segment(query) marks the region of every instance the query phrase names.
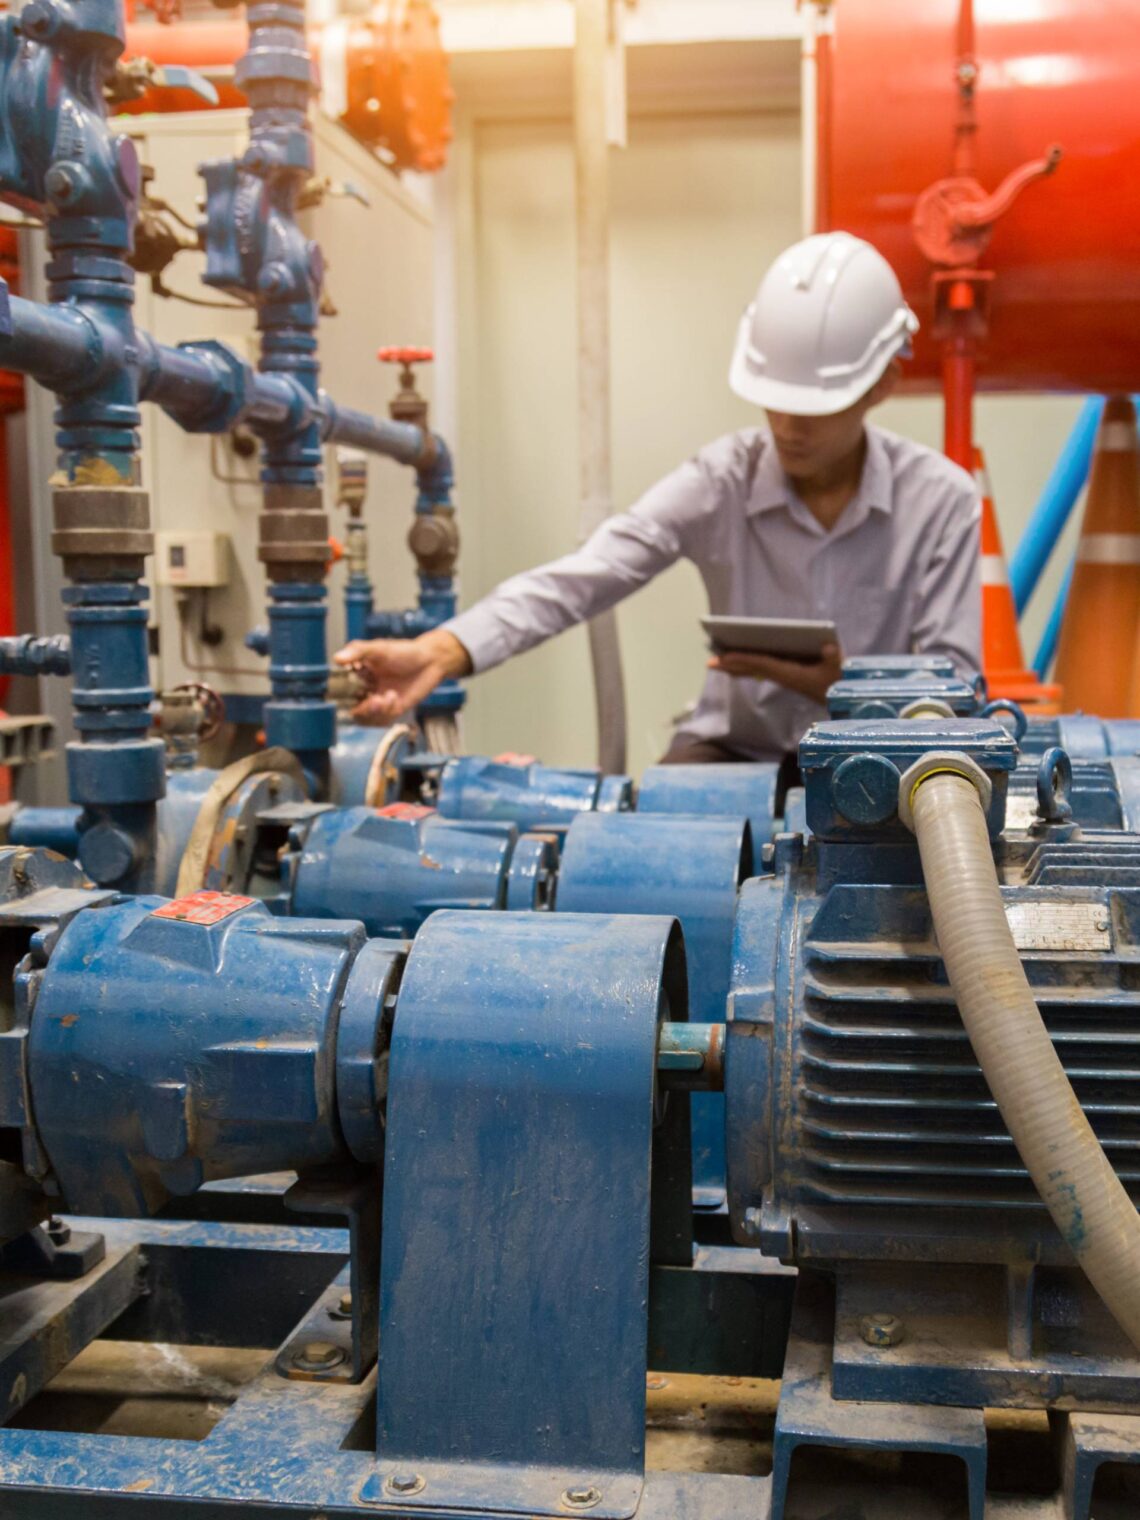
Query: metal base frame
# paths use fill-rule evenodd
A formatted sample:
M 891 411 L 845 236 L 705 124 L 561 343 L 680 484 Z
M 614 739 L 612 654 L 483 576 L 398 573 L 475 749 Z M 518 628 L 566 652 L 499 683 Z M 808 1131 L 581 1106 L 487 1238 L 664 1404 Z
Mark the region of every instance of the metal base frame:
M 88 1434 L 30 1428 L 0 1428 L 0 1514 L 11 1520 L 230 1520 L 236 1512 L 260 1520 L 377 1514 L 440 1520 L 444 1512 L 413 1495 L 407 1503 L 383 1484 L 392 1469 L 374 1456 L 376 1371 L 356 1383 L 296 1368 L 293 1355 L 314 1340 L 347 1347 L 343 1301 L 348 1287 L 349 1232 L 343 1229 L 182 1221 L 82 1221 L 106 1238 L 106 1258 L 79 1280 L 0 1275 L 0 1393 L 14 1412 L 92 1338 L 265 1348 L 264 1366 L 202 1441 Z M 788 1344 L 771 1477 L 648 1471 L 636 1510 L 637 1520 L 836 1520 L 982 1520 L 1022 1520 L 1089 1520 L 1094 1482 L 1102 1465 L 1140 1462 L 1140 1419 L 1112 1414 L 1059 1414 L 1052 1417 L 1063 1490 L 1043 1499 L 985 1494 L 986 1439 L 980 1410 L 836 1400 L 829 1389 L 835 1321 L 832 1283 L 824 1276 L 782 1270 L 749 1251 L 701 1248 L 692 1268 L 655 1268 L 650 1279 L 650 1366 L 734 1377 L 778 1377 Z M 812 1462 L 792 1473 L 792 1456 L 807 1446 L 947 1453 L 963 1461 L 959 1507 L 942 1484 L 924 1491 L 887 1481 L 847 1488 Z M 510 1512 L 506 1493 L 502 1505 L 475 1504 L 448 1513 L 497 1517 Z M 1096 1520 L 1125 1520 L 1129 1508 L 1098 1497 Z M 794 1325 L 788 1333 L 793 1286 L 797 1294 Z

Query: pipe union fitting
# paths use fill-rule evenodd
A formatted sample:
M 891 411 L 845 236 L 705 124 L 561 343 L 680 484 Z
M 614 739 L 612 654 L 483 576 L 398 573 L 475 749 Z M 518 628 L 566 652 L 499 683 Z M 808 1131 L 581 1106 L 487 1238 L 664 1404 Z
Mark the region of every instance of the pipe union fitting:
M 932 751 L 910 766 L 902 776 L 899 788 L 898 815 L 901 822 L 913 833 L 915 828 L 912 806 L 912 800 L 920 784 L 933 775 L 947 773 L 959 776 L 971 783 L 979 794 L 983 813 L 988 815 L 993 793 L 991 780 L 974 760 L 961 751 Z

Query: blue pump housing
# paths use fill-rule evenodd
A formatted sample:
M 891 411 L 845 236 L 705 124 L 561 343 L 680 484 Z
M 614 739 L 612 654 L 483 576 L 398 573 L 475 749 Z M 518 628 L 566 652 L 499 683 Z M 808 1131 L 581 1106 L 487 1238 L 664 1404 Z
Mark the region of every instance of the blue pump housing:
M 708 818 L 748 818 L 754 843 L 758 846 L 770 839 L 776 824 L 780 783 L 780 766 L 775 763 L 741 763 L 681 765 L 657 765 L 646 769 L 638 792 L 637 810 L 641 815 L 661 814 Z
M 497 910 L 547 907 L 552 887 L 554 852 L 548 840 L 521 839 L 512 823 L 473 824 L 445 820 L 430 810 L 396 804 L 388 813 L 366 808 L 317 810 L 307 827 L 299 830 L 295 847 L 284 868 L 290 883 L 288 910 L 296 916 L 360 918 L 371 935 L 413 936 L 430 914 L 442 908 Z
M 337 1016 L 351 966 L 365 942 L 360 924 L 296 922 L 274 918 L 265 906 L 237 896 L 195 908 L 141 896 L 77 914 L 63 931 L 42 978 L 28 1042 L 28 1077 L 39 1136 L 69 1208 L 86 1214 L 135 1216 L 154 1212 L 168 1196 L 188 1194 L 212 1178 L 348 1160 L 335 1102 Z
M 522 830 L 565 829 L 581 814 L 592 811 L 618 812 L 630 809 L 633 801 L 633 779 L 624 775 L 607 776 L 595 769 L 562 769 L 544 766 L 535 762 L 468 756 L 444 761 L 438 771 L 437 805 L 442 817 L 472 821 L 512 822 Z M 423 767 L 428 763 L 423 756 L 410 763 Z

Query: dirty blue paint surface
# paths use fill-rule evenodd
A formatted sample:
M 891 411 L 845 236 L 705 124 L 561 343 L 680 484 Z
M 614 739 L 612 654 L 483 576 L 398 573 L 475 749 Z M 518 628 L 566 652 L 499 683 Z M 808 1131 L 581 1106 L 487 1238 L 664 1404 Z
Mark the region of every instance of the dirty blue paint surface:
M 403 983 L 392 1048 L 385 1173 L 377 1448 L 381 1462 L 431 1474 L 427 1490 L 486 1507 L 561 1514 L 559 1495 L 574 1482 L 600 1489 L 599 1514 L 631 1514 L 642 1484 L 651 1136 L 658 1021 L 669 1009 L 669 989 L 683 974 L 673 919 L 568 914 L 550 918 L 439 914 L 421 931 Z

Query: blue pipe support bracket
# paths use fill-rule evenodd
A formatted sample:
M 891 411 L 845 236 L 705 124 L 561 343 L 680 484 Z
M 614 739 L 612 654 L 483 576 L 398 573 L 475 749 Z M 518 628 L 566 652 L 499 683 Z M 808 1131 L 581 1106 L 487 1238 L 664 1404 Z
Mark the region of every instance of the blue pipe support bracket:
M 1045 485 L 1038 503 L 1009 562 L 1009 580 L 1017 613 L 1023 612 L 1032 597 L 1047 563 L 1064 530 L 1088 477 L 1092 455 L 1104 405 L 1103 397 L 1090 397 L 1085 402 Z
M 581 814 L 602 808 L 612 811 L 626 811 L 633 805 L 633 780 L 626 776 L 605 777 L 596 769 L 569 770 L 547 767 L 529 759 L 468 756 L 446 760 L 439 771 L 437 804 L 442 817 L 474 821 L 514 822 L 522 830 L 564 830 Z M 416 765 L 415 755 L 408 762 L 413 769 Z
M 675 914 L 683 929 L 689 970 L 690 1012 L 694 1021 L 711 1023 L 724 1020 L 731 970 L 731 948 L 737 895 L 742 884 L 753 872 L 751 828 L 743 816 L 733 819 L 656 816 L 639 814 L 584 814 L 574 821 L 565 841 L 558 881 L 558 913 Z M 725 1199 L 724 1099 L 720 1094 L 695 1095 L 692 1106 L 693 1183 L 695 1200 L 700 1207 L 719 1208 Z
M 637 1511 L 643 1482 L 651 1158 L 654 1130 L 658 1028 L 684 1006 L 684 957 L 673 919 L 569 915 L 550 918 L 440 913 L 420 932 L 401 985 L 391 1051 L 385 1166 L 376 1434 L 377 1469 L 360 1492 L 364 1502 L 398 1502 L 392 1474 L 414 1473 L 433 1509 L 564 1516 L 574 1506 L 566 1496 L 581 1488 L 591 1513 L 612 1517 Z
M 708 818 L 748 818 L 754 843 L 758 846 L 769 840 L 775 829 L 780 767 L 777 763 L 758 763 L 735 764 L 661 765 L 648 768 L 644 774 L 637 796 L 637 811 L 640 816 L 666 814 Z
M 348 808 L 321 811 L 301 828 L 294 854 L 285 863 L 285 873 L 290 882 L 290 912 L 297 916 L 336 918 L 350 914 L 361 919 L 371 935 L 413 936 L 432 913 L 444 908 L 502 910 L 507 908 L 534 909 L 548 905 L 556 856 L 551 841 L 532 841 L 520 852 L 517 828 L 507 823 L 461 823 L 444 820 L 428 809 L 398 804 L 388 809 Z
M 153 1212 L 168 1198 L 188 1194 L 212 1178 L 344 1163 L 350 1160 L 338 1117 L 335 1079 L 337 1015 L 352 965 L 366 939 L 359 923 L 280 921 L 251 899 L 206 892 L 177 902 L 147 897 L 124 899 L 76 915 L 63 931 L 43 974 L 28 1038 L 28 1075 L 39 1139 L 67 1207 L 76 1212 L 130 1217 Z M 352 1050 L 359 1052 L 361 1034 L 354 1027 Z

